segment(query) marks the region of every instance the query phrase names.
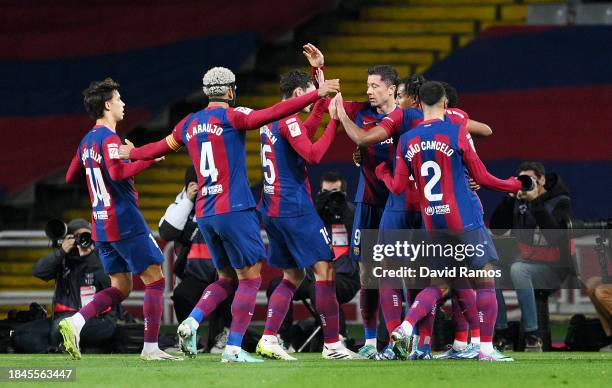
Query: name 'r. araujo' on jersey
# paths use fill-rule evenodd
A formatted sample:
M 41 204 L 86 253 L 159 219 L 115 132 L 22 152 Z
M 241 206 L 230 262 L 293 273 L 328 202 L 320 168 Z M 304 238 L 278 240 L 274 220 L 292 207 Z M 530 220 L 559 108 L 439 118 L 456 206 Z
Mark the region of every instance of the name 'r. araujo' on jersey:
M 187 116 L 175 126 L 173 133 L 174 138 L 178 135 L 187 148 L 189 155 L 193 161 L 198 179 L 198 186 L 199 190 L 196 201 L 196 217 L 203 217 L 247 209 L 255 207 L 255 202 L 251 192 L 246 170 L 246 152 L 245 141 L 246 131 L 234 128 L 229 119 L 227 114 L 233 110 L 220 107 L 209 107 Z M 235 108 L 234 111 L 245 110 L 252 111 L 248 108 Z
M 311 195 L 311 188 L 307 173 L 306 162 L 294 149 L 282 133 L 283 128 L 292 136 L 299 136 L 303 134 L 296 115 L 288 118 L 265 125 L 260 130 L 262 164 L 263 176 L 264 174 L 262 195 L 258 210 L 271 217 L 291 217 L 298 216 L 315 211 Z

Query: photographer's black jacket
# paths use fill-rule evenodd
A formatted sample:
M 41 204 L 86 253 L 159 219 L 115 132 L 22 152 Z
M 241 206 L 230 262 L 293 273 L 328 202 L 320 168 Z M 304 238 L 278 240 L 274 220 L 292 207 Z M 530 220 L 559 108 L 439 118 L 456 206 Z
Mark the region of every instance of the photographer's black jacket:
M 571 203 L 568 189 L 556 173 L 547 173 L 545 186 L 546 192 L 531 202 L 521 201 L 514 197 L 506 196 L 499 206 L 494 211 L 491 218 L 490 226 L 494 234 L 502 234 L 512 228 L 512 235 L 517 237 L 524 258 L 529 259 L 548 262 L 558 262 L 562 259 L 568 257 L 570 253 L 570 243 L 566 234 L 563 230 L 571 216 Z
M 55 279 L 56 283 L 55 293 L 53 298 L 54 310 L 57 313 L 69 311 L 77 311 L 82 307 L 81 302 L 81 287 L 94 286 L 96 292 L 111 286 L 110 279 L 104 271 L 99 257 L 96 250 L 84 257 L 73 256 L 72 254 L 67 255 L 60 249 L 54 249 L 54 251 L 40 259 L 34 266 L 32 270 L 33 275 L 43 280 L 47 281 Z

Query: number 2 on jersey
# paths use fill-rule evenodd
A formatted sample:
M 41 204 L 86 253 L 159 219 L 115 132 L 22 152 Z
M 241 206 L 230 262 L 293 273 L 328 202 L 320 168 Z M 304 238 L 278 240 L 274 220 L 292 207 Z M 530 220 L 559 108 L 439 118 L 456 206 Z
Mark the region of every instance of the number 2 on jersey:
M 110 206 L 111 201 L 110 196 L 106 188 L 102 174 L 100 168 L 97 167 L 93 168 L 86 168 L 85 171 L 92 194 L 92 207 L 96 207 L 101 200 L 105 208 L 111 207 Z
M 216 169 L 213 154 L 212 145 L 210 141 L 202 143 L 201 151 L 200 164 L 200 174 L 205 178 L 210 177 L 212 182 L 216 182 L 218 175 L 218 170 Z
M 436 201 L 441 201 L 444 195 L 441 193 L 436 194 L 432 193 L 432 190 L 439 181 L 441 177 L 441 168 L 435 161 L 431 161 L 427 161 L 421 165 L 421 175 L 424 177 L 429 176 L 429 169 L 433 170 L 433 175 L 431 179 L 427 183 L 424 188 L 424 194 L 427 200 L 431 202 Z

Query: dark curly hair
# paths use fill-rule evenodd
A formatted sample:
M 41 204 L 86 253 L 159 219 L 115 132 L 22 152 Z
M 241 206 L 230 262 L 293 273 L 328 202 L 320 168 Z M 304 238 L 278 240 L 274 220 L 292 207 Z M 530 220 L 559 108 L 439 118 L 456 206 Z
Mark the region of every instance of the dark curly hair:
M 399 84 L 404 84 L 405 91 L 406 95 L 410 96 L 414 101 L 418 101 L 419 89 L 422 84 L 426 81 L 425 77 L 421 75 L 411 75 L 400 80 Z
M 105 106 L 105 102 L 112 99 L 114 90 L 118 90 L 120 86 L 117 82 L 110 78 L 107 78 L 102 81 L 95 81 L 91 82 L 88 88 L 83 91 L 85 109 L 94 120 L 103 117 Z
M 307 89 L 309 83 L 314 83 L 312 76 L 304 71 L 300 70 L 292 70 L 288 72 L 281 75 L 280 80 L 280 90 L 283 98 L 288 98 L 292 97 L 294 90 L 297 88 Z

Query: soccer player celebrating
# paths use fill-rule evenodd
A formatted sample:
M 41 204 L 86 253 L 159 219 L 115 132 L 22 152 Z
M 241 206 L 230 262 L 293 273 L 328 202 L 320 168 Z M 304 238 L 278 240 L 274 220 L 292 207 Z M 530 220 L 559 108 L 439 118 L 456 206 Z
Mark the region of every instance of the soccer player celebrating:
M 145 292 L 143 309 L 145 326 L 144 331 L 144 346 L 140 357 L 144 360 L 180 360 L 158 349 L 158 336 L 163 307 L 163 296 L 165 281 L 161 266 L 163 256 L 142 215 L 138 209 L 138 194 L 135 189 L 133 177 L 160 159 L 130 163 L 120 160 L 119 153 L 120 139 L 116 133 L 116 124 L 124 118 L 124 105 L 119 93 L 119 84 L 107 77 L 104 81 L 92 82 L 84 92 L 84 105 L 90 116 L 96 120 L 95 126 L 84 136 L 70 165 L 66 177 L 68 183 L 74 182 L 84 168 L 92 206 L 92 236 L 96 243 L 105 271 L 111 277 L 111 287 L 95 294 L 91 302 L 82 307 L 78 313 L 61 321 L 59 327 L 66 350 L 74 359 L 81 359 L 79 346 L 80 332 L 86 321 L 118 304 L 128 296 L 132 289 L 132 273 L 139 275 L 145 285 Z
M 292 114 L 315 102 L 320 97 L 339 90 L 339 80 L 326 80 L 319 88 L 296 98 L 283 101 L 269 108 L 257 111 L 242 107 L 234 108 L 236 100 L 235 76 L 228 68 L 216 67 L 207 71 L 203 78 L 203 89 L 209 100 L 208 107 L 188 115 L 175 126 L 171 134 L 159 141 L 136 148 L 129 145 L 121 147 L 120 155 L 127 159 L 148 160 L 176 150 L 185 144 L 193 163 L 198 177 L 198 195 L 196 201 L 196 216 L 199 228 L 206 241 L 219 274 L 219 279 L 204 290 L 202 297 L 188 318 L 178 326 L 178 335 L 183 352 L 190 357 L 196 357 L 196 335 L 200 322 L 228 297 L 234 293 L 236 277 L 238 284 L 232 304 L 232 320 L 226 348 L 222 354 L 222 362 L 259 362 L 263 361 L 252 357 L 241 348 L 242 338 L 250 322 L 255 306 L 257 292 L 261 283 L 260 271 L 265 252 L 259 229 L 259 221 L 255 211 L 255 202 L 251 193 L 247 176 L 246 159 L 245 131 Z
M 471 137 L 465 125 L 455 124 L 445 118 L 447 99 L 442 85 L 434 81 L 428 81 L 420 87 L 419 94 L 425 120 L 413 130 L 403 134 L 398 145 L 394 177 L 387 166 L 382 164 L 377 168 L 377 176 L 381 177 L 392 192 L 399 193 L 405 189 L 410 175 L 414 177 L 420 196 L 420 206 L 426 230 L 448 230 L 458 234 L 454 236 L 463 243 L 484 246 L 484 254 L 472 258 L 469 263 L 472 269 L 490 269 L 490 262 L 498 259 L 491 239 L 484 226 L 482 208 L 476 196 L 470 189 L 465 173 L 465 168 L 478 184 L 491 189 L 509 192 L 516 192 L 533 184 L 529 179 L 511 178 L 502 181 L 488 173 L 475 151 Z M 480 327 L 481 343 L 479 359 L 489 361 L 509 361 L 513 360 L 493 351 L 492 338 L 497 309 L 493 278 L 479 278 L 478 283 L 478 311 L 483 320 Z M 392 336 L 398 346 L 406 347 L 414 326 L 432 309 L 440 298 L 442 290 L 447 284 L 427 288 L 418 294 L 403 323 L 393 331 Z
M 267 317 L 263 335 L 257 346 L 257 353 L 265 357 L 287 360 L 295 360 L 278 343 L 276 335 L 288 310 L 294 294 L 305 276 L 304 268 L 312 267 L 315 277 L 315 307 L 321 318 L 324 340 L 323 357 L 327 359 L 355 359 L 360 357 L 346 348 L 339 340 L 339 306 L 336 298 L 335 271 L 332 262 L 334 255 L 330 247 L 330 239 L 313 203 L 306 165 L 319 163 L 335 137 L 337 121 L 333 116 L 321 137 L 313 144 L 309 138 L 309 131 L 296 114 L 266 125 L 261 128 L 261 145 L 262 167 L 264 179 L 261 199 L 259 207 L 269 239 L 269 265 L 283 269 L 283 279 L 270 298 Z M 282 75 L 280 82 L 283 99 L 300 96 L 315 89 L 312 77 L 307 73 L 297 70 Z M 330 111 L 335 112 L 335 100 L 331 100 Z
M 391 161 L 393 157 L 393 146 L 388 142 L 384 142 L 386 138 L 378 142 L 370 142 L 371 147 L 364 147 L 361 151 L 361 161 L 359 181 L 355 201 L 356 207 L 353 232 L 351 242 L 350 257 L 358 263 L 361 259 L 361 229 L 378 229 L 384 205 L 388 195 L 388 191 L 382 182 L 378 181 L 374 172 L 376 165 L 383 161 Z M 372 66 L 367 71 L 367 86 L 368 102 L 343 102 L 343 109 L 348 121 L 354 121 L 358 127 L 370 128 L 378 125 L 387 114 L 396 109 L 395 100 L 395 95 L 398 76 L 396 70 L 390 66 L 384 65 Z M 359 351 L 359 355 L 363 357 L 373 359 L 377 353 L 376 344 L 376 331 L 379 301 L 379 294 L 377 289 L 370 289 L 362 288 L 360 292 L 360 309 L 363 322 L 366 343 Z M 314 46 L 308 43 L 304 48 L 304 52 L 313 68 L 322 68 L 324 64 L 324 55 Z

